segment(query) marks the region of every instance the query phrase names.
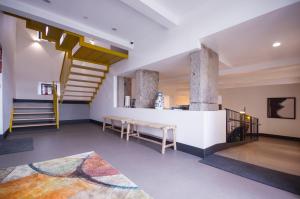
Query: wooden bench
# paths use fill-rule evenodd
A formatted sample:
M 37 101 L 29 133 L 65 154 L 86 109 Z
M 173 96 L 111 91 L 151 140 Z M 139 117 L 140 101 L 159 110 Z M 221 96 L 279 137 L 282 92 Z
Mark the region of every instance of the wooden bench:
M 173 147 L 175 151 L 176 149 L 176 126 L 167 124 L 156 123 L 138 120 L 131 119 L 131 118 L 115 116 L 105 116 L 103 122 L 103 133 L 107 127 L 108 128 L 121 133 L 121 138 L 123 138 L 123 135 L 126 134 L 126 140 L 128 141 L 130 136 L 147 141 L 158 144 L 162 146 L 161 153 L 164 154 L 166 148 L 174 146 Z M 138 126 L 147 127 L 149 128 L 160 129 L 162 133 L 162 140 L 161 142 L 150 139 L 143 137 L 141 137 L 137 129 Z M 172 143 L 168 144 L 167 143 L 167 138 L 168 132 L 169 130 L 172 134 Z M 115 128 L 114 125 L 114 121 L 118 121 L 121 122 L 121 130 Z M 111 126 L 107 126 L 107 122 L 111 121 Z M 125 126 L 126 128 L 126 133 L 125 130 Z
M 128 141 L 130 136 L 147 141 L 157 144 L 161 145 L 162 146 L 161 153 L 164 154 L 166 148 L 174 146 L 173 147 L 175 151 L 177 149 L 176 144 L 176 127 L 175 125 L 171 125 L 165 124 L 155 123 L 138 120 L 137 120 L 130 119 L 125 122 L 127 123 L 126 140 Z M 161 142 L 157 141 L 143 137 L 141 137 L 137 129 L 138 126 L 147 127 L 149 128 L 160 129 L 162 133 L 162 140 Z M 173 139 L 171 144 L 167 144 L 167 137 L 169 129 L 172 134 L 172 137 Z M 135 130 L 137 132 L 134 132 L 134 128 Z
M 108 128 L 121 133 L 121 138 L 123 138 L 123 135 L 127 133 L 125 131 L 124 133 L 124 128 L 127 123 L 127 122 L 129 119 L 124 117 L 112 116 L 105 116 L 103 122 L 103 132 L 105 132 L 105 129 Z M 117 121 L 121 122 L 121 130 L 115 128 L 114 122 Z M 111 125 L 109 126 L 107 126 L 107 122 L 110 121 L 111 123 Z

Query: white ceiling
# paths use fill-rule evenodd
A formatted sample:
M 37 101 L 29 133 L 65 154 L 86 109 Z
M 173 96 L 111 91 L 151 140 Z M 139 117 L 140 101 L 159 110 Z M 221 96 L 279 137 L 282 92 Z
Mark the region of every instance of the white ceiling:
M 214 34 L 201 39 L 201 43 L 205 44 L 217 52 L 221 57 L 225 59 L 226 64 L 232 67 L 236 67 L 257 64 L 265 62 L 290 59 L 300 56 L 300 2 L 291 6 L 277 10 L 249 21 L 243 23 L 239 25 Z M 272 48 L 272 43 L 278 41 L 282 43 L 281 47 L 277 48 Z
M 131 8 L 122 3 L 118 0 L 73 0 L 50 0 L 52 3 L 47 3 L 42 0 L 26 0 L 26 4 L 33 6 L 64 17 L 85 25 L 105 32 L 111 35 L 124 38 L 130 41 L 134 41 L 137 35 L 144 35 L 147 39 L 147 33 L 154 31 L 162 31 L 163 29 L 157 24 L 137 12 L 133 12 Z M 24 0 L 15 0 L 19 2 L 24 3 Z M 112 28 L 117 28 L 117 31 L 113 31 Z M 139 23 L 139 28 L 135 27 Z M 88 16 L 88 19 L 83 18 Z
M 196 12 L 199 12 L 204 5 L 205 4 L 213 1 L 211 0 L 150 0 L 158 4 L 165 9 L 177 16 L 181 21 L 185 20 L 191 16 Z
M 204 44 L 218 52 L 221 58 L 226 64 L 220 63 L 220 86 L 226 87 L 274 84 L 291 83 L 300 83 L 300 7 L 300 3 L 297 3 L 251 20 L 201 39 Z M 177 83 L 187 84 L 189 77 L 189 57 L 190 51 L 150 65 L 145 68 L 149 69 L 159 71 L 162 81 L 169 85 Z M 279 41 L 283 44 L 276 49 L 271 46 L 274 41 Z
M 259 66 L 266 62 L 268 66 L 279 67 L 278 63 L 281 62 L 280 67 L 297 64 L 299 49 L 299 23 L 296 19 L 300 19 L 299 0 L 253 0 L 249 1 L 233 0 L 228 1 L 210 0 L 83 0 L 51 0 L 50 5 L 42 0 L 0 0 L 0 9 L 47 23 L 97 39 L 102 39 L 113 44 L 132 49 L 128 60 L 119 63 L 111 68 L 126 68 L 121 70 L 116 69 L 117 73 L 133 70 L 143 66 L 161 72 L 162 79 L 175 78 L 189 74 L 189 62 L 188 53 L 199 47 L 199 39 L 203 36 L 202 41 L 220 54 L 221 60 L 230 67 L 227 67 L 222 64 L 220 68 L 227 74 L 234 72 L 240 73 L 253 68 L 259 70 L 267 68 Z M 282 47 L 274 49 L 270 46 L 274 40 L 282 41 Z M 176 27 L 165 25 L 164 21 L 173 23 Z M 134 41 L 135 46 L 130 45 L 130 41 Z M 111 28 L 117 28 L 117 31 L 112 31 Z M 265 12 L 270 14 L 262 16 Z M 234 27 L 226 30 L 223 28 Z M 84 19 L 85 15 L 89 19 Z M 239 23 L 241 25 L 233 26 Z

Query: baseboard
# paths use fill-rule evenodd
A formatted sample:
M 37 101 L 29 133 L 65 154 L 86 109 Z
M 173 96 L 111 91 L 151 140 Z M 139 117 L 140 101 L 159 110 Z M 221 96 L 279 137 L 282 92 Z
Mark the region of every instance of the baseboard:
M 22 103 L 53 103 L 53 100 L 47 100 L 31 99 L 13 99 L 13 102 Z M 63 102 L 61 103 L 66 104 L 89 104 L 89 102 L 85 101 L 69 100 L 63 100 Z
M 237 142 L 227 143 L 221 143 L 213 145 L 205 149 L 204 150 L 204 157 L 211 155 L 217 152 L 231 147 L 238 146 L 248 143 L 253 142 L 259 140 L 257 139 L 253 139 L 251 140 L 241 141 Z
M 9 136 L 10 132 L 9 134 L 9 129 L 8 129 L 1 135 L 1 139 L 5 139 Z
M 103 122 L 91 119 L 89 119 L 89 122 L 102 126 L 103 124 Z
M 177 143 L 177 149 L 180 151 L 196 156 L 202 158 L 204 158 L 205 154 L 205 149 L 200 148 L 193 146 L 188 145 L 178 142 Z
M 62 124 L 68 124 L 81 123 L 85 123 L 90 122 L 90 119 L 78 119 L 76 120 L 62 120 L 61 119 L 60 124 L 64 125 Z
M 279 135 L 271 134 L 259 133 L 259 136 L 274 138 L 281 139 L 289 140 L 294 141 L 300 141 L 300 138 L 287 136 Z
M 15 134 L 19 134 L 21 132 L 28 132 L 38 130 L 50 130 L 57 131 L 60 129 L 57 129 L 55 125 L 51 126 L 41 126 L 33 127 L 19 128 L 13 129 L 12 136 Z M 87 123 L 91 121 L 88 119 L 80 119 L 78 120 L 62 120 L 60 121 L 60 125 L 70 124 Z M 6 132 L 6 137 L 10 134 L 8 130 Z

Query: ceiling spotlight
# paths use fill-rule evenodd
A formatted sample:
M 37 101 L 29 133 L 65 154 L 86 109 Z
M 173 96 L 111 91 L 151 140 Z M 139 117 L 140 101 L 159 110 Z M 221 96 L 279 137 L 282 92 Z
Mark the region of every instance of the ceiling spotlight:
M 83 16 L 83 19 L 87 20 L 89 18 L 87 16 Z
M 112 29 L 113 31 L 117 31 L 117 28 L 113 27 Z
M 90 40 L 89 42 L 93 45 L 95 44 L 94 40 Z
M 281 46 L 281 43 L 279 42 L 275 42 L 271 45 L 276 48 L 277 47 Z
M 51 1 L 49 0 L 42 0 L 46 3 L 51 3 Z
M 45 31 L 46 36 L 48 36 L 49 28 L 47 25 Z
M 59 43 L 60 46 L 63 42 L 66 36 L 66 33 L 63 33 L 60 38 Z

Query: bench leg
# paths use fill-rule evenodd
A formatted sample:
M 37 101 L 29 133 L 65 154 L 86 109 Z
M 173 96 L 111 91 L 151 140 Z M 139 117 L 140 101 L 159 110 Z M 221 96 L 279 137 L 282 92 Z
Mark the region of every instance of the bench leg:
M 139 131 L 138 130 L 138 126 L 136 124 L 135 129 L 138 137 L 140 137 Z
M 114 120 L 111 120 L 111 124 L 113 130 L 114 128 Z
M 103 125 L 103 132 L 105 132 L 106 124 L 106 120 L 104 118 Z
M 121 126 L 121 140 L 123 138 L 124 128 L 124 123 L 122 121 Z
M 127 142 L 129 139 L 130 129 L 130 125 L 131 124 L 127 123 L 127 127 L 126 138 Z
M 161 153 L 164 154 L 165 152 L 166 144 L 167 130 L 165 127 L 163 130 L 162 148 L 162 149 Z
M 176 129 L 175 128 L 172 130 L 173 134 L 173 146 L 174 150 L 177 150 L 176 141 Z

